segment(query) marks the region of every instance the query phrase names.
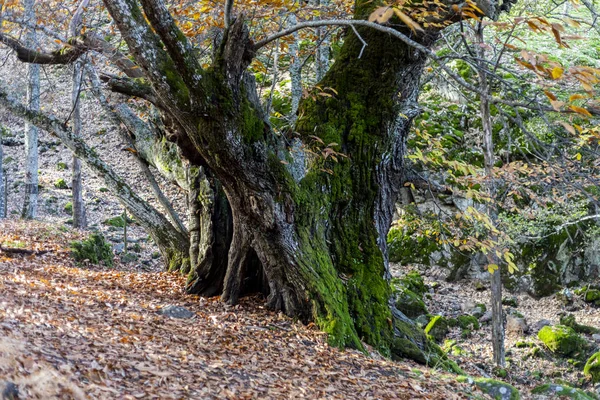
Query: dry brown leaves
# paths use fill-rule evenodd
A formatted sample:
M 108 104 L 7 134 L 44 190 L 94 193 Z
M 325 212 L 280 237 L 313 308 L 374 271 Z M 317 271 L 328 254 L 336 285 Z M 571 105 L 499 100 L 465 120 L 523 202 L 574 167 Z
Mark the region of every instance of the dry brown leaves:
M 369 358 L 357 351 L 342 351 L 329 347 L 323 334 L 281 315 L 264 310 L 261 299 L 247 298 L 235 307 L 223 305 L 217 298 L 205 299 L 183 294 L 184 277 L 175 274 L 128 271 L 121 268 L 78 267 L 68 257 L 68 243 L 77 236 L 38 223 L 28 224 L 6 221 L 0 224 L 0 243 L 19 241 L 30 249 L 54 251 L 40 256 L 10 258 L 0 254 L 0 378 L 18 384 L 23 398 L 126 399 L 282 398 L 441 399 L 466 398 L 472 389 L 429 370 L 416 371 L 414 365 Z M 168 319 L 156 312 L 167 304 L 183 305 L 197 315 L 189 320 Z

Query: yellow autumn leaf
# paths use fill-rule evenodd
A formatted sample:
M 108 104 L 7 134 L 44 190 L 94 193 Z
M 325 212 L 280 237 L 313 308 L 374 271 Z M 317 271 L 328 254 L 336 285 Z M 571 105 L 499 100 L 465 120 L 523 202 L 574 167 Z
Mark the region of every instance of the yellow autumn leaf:
M 394 12 L 403 23 L 409 27 L 412 31 L 416 33 L 417 30 L 422 31 L 424 31 L 422 27 L 420 25 L 407 15 L 395 7 L 393 10 Z
M 558 67 L 554 67 L 551 71 L 551 75 L 554 80 L 558 79 L 563 76 L 564 70 L 564 69 L 560 67 L 556 66 Z
M 569 97 L 569 101 L 572 102 L 578 99 L 582 99 L 587 98 L 583 95 L 579 94 L 574 94 Z
M 392 16 L 393 16 L 394 12 L 390 7 L 378 7 L 369 17 L 369 21 L 372 22 L 376 22 L 382 24 L 387 23 Z
M 559 122 L 567 131 L 573 135 L 576 135 L 576 131 L 574 127 L 571 125 L 563 121 L 559 121 Z
M 582 107 L 571 105 L 568 107 L 573 111 L 577 113 L 588 117 L 592 117 L 592 114 L 586 109 Z

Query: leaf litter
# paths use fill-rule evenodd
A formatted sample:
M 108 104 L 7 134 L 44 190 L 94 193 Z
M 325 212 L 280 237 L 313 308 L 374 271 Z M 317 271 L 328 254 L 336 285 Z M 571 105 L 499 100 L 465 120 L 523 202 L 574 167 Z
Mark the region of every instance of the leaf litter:
M 342 350 L 328 346 L 325 335 L 312 324 L 306 326 L 281 314 L 268 311 L 260 297 L 246 297 L 237 306 L 226 306 L 215 297 L 206 299 L 183 293 L 185 277 L 172 273 L 143 271 L 117 262 L 113 268 L 76 264 L 69 256 L 69 242 L 83 236 L 76 231 L 63 232 L 56 227 L 37 222 L 9 221 L 0 222 L 0 243 L 19 241 L 26 249 L 50 251 L 41 255 L 17 255 L 0 252 L 0 385 L 7 382 L 17 385 L 21 399 L 221 399 L 280 398 L 343 399 L 458 399 L 471 397 L 477 389 L 457 382 L 452 376 L 408 362 L 392 362 L 374 354 L 371 358 L 356 350 Z M 190 319 L 169 318 L 160 314 L 160 309 L 169 305 L 183 306 L 196 315 Z

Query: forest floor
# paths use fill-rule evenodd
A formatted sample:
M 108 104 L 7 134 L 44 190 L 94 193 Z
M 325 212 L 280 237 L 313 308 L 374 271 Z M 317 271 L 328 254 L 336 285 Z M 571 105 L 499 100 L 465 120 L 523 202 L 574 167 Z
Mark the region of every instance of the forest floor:
M 451 328 L 444 341 L 440 344 L 468 375 L 494 378 L 509 383 L 519 389 L 522 398 L 531 398 L 530 390 L 538 386 L 550 383 L 581 388 L 588 391 L 598 393 L 597 389 L 584 377 L 583 370 L 584 360 L 577 360 L 553 355 L 536 336 L 543 320 L 547 324 L 558 325 L 561 315 L 573 315 L 579 324 L 600 328 L 600 309 L 575 296 L 567 305 L 557 295 L 536 299 L 525 293 L 514 294 L 505 291 L 503 298 L 512 305 L 503 305 L 504 314 L 521 314 L 527 323 L 527 329 L 523 330 L 508 325 L 505 342 L 507 364 L 505 370 L 499 373 L 492 362 L 491 325 L 490 321 L 481 323 L 481 328 L 464 337 L 459 327 Z M 440 278 L 435 270 L 420 270 L 426 284 L 431 288 L 424 298 L 429 313 L 433 315 L 441 315 L 447 318 L 455 318 L 463 314 L 477 304 L 485 304 L 489 311 L 491 294 L 488 282 L 473 282 L 469 281 L 447 282 Z M 581 334 L 590 345 L 589 354 L 600 350 L 600 335 Z M 396 264 L 392 266 L 392 274 L 399 277 L 415 268 L 401 266 Z
M 454 376 L 408 362 L 397 363 L 351 350 L 342 351 L 327 345 L 325 336 L 313 326 L 305 326 L 282 315 L 264 310 L 261 298 L 245 298 L 235 307 L 226 306 L 216 298 L 205 299 L 183 294 L 184 278 L 176 274 L 144 270 L 132 264 L 116 263 L 113 268 L 75 264 L 69 254 L 69 242 L 81 237 L 80 233 L 63 229 L 56 225 L 9 220 L 0 222 L 0 244 L 25 250 L 50 251 L 44 254 L 10 254 L 0 251 L 0 386 L 10 382 L 18 387 L 21 399 L 118 399 L 291 398 L 432 399 L 485 398 L 476 387 L 457 382 Z M 160 313 L 161 308 L 170 305 L 182 306 L 193 313 L 192 319 L 170 318 Z

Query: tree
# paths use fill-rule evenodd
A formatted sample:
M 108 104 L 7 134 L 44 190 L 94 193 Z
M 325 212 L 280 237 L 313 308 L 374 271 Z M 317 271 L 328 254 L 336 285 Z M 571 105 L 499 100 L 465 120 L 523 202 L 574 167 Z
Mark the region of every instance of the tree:
M 4 128 L 0 126 L 0 219 L 6 218 L 5 208 L 6 196 L 5 180 L 4 173 L 4 169 L 3 162 L 4 158 L 3 149 L 2 138 L 4 135 Z
M 441 28 L 470 14 L 497 17 L 501 6 L 491 1 L 384 7 L 379 3 L 357 0 L 353 20 L 308 21 L 267 37 L 252 39 L 243 13 L 236 13 L 231 0 L 224 8 L 224 32 L 216 37 L 212 60 L 207 67 L 162 0 L 104 0 L 104 4 L 143 77 L 134 80 L 123 77 L 112 81 L 112 89 L 150 101 L 159 111 L 170 140 L 206 180 L 196 186 L 205 188 L 214 200 L 204 210 L 211 212 L 212 232 L 222 254 L 228 248 L 227 257 L 205 263 L 208 251 L 203 254 L 181 234 L 161 238 L 160 224 L 173 228 L 167 220 L 155 220 L 153 233 L 171 269 L 195 270 L 196 290 L 201 294 L 220 292 L 223 300 L 234 305 L 242 294 L 258 289 L 267 295 L 267 306 L 306 321 L 315 321 L 336 345 L 363 348 L 363 341 L 394 357 L 407 356 L 426 363 L 438 356 L 421 331 L 395 307 L 389 282 L 386 243 L 403 166 L 406 137 L 412 120 L 418 113 L 417 98 L 422 69 Z M 304 27 L 330 26 L 348 26 L 343 44 L 335 61 L 315 90 L 300 103 L 295 129 L 277 134 L 272 128 L 261 106 L 249 65 L 263 47 Z M 89 49 L 89 38 L 71 39 L 69 48 L 51 53 L 28 49 L 9 38 L 0 36 L 1 41 L 15 49 L 21 60 L 52 63 L 72 62 Z M 94 158 L 63 124 L 14 103 L 5 92 L 0 93 L 0 103 L 19 115 L 53 131 L 89 162 Z M 134 195 L 121 195 L 131 214 L 140 214 Z M 294 147 L 300 156 L 287 145 L 294 141 L 302 144 Z M 114 191 L 123 191 L 114 177 Z M 213 230 L 215 226 L 228 226 L 232 229 Z
M 31 219 L 35 218 L 37 214 L 38 192 L 38 127 L 26 121 L 25 128 L 26 163 L 25 178 L 25 190 L 22 217 L 26 219 Z M 33 63 L 29 65 L 28 73 L 27 102 L 31 110 L 39 110 L 40 106 L 39 102 L 40 90 L 40 65 Z M 25 14 L 25 19 L 29 23 L 35 24 L 35 0 L 24 0 Z M 34 29 L 28 29 L 26 36 L 26 42 L 29 47 L 34 47 L 37 45 L 36 40 L 36 34 Z
M 81 161 L 76 156 L 73 158 L 72 171 L 72 199 L 73 227 L 81 229 L 86 227 L 86 222 L 85 205 L 83 199 L 83 190 L 81 176 Z M 73 63 L 72 109 L 73 127 L 73 131 L 76 136 L 80 136 L 81 132 L 82 124 L 80 112 L 80 96 L 83 78 L 82 60 L 79 59 Z M 72 37 L 77 36 L 81 28 L 84 9 L 88 6 L 90 0 L 82 0 L 77 9 L 73 17 L 69 26 L 69 32 Z

